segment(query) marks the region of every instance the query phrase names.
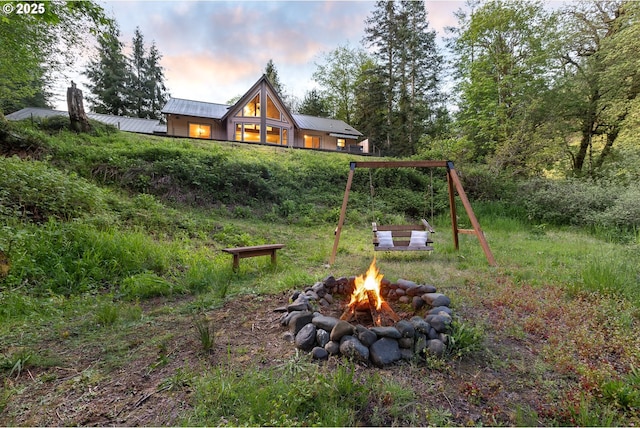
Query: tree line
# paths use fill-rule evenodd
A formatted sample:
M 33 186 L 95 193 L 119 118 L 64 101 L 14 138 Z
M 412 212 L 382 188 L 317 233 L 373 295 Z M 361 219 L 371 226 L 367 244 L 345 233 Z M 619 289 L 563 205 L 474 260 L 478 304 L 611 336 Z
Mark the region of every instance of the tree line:
M 88 99 L 95 112 L 115 115 L 154 119 L 162 119 L 161 111 L 168 99 L 168 93 L 164 81 L 164 68 L 159 64 L 162 57 L 153 41 L 147 51 L 142 33 L 136 28 L 131 44 L 132 50 L 131 58 L 123 53 L 124 45 L 120 40 L 120 32 L 118 26 L 114 25 L 98 37 L 98 55 L 90 61 L 84 73 L 90 81 L 88 85 L 90 92 Z
M 627 156 L 637 160 L 638 142 L 632 135 L 639 125 L 640 55 L 640 2 L 625 0 L 594 0 L 574 2 L 558 10 L 549 10 L 542 1 L 514 0 L 468 1 L 466 10 L 456 12 L 457 26 L 448 29 L 446 62 L 435 41 L 435 32 L 429 28 L 423 1 L 378 1 L 365 23 L 365 35 L 360 47 L 341 46 L 321 58 L 313 78 L 321 88 L 307 93 L 300 106 L 302 113 L 328 115 L 347 121 L 364 133 L 379 153 L 386 155 L 407 155 L 446 156 L 472 162 L 486 163 L 497 170 L 508 171 L 516 175 L 536 175 L 549 168 L 556 168 L 576 176 L 595 175 L 610 162 L 619 162 Z M 447 95 L 443 89 L 444 73 L 453 77 L 453 90 Z
M 477 162 L 517 176 L 537 175 L 550 168 L 578 176 L 594 176 L 614 163 L 631 168 L 640 158 L 635 132 L 640 126 L 640 54 L 640 2 L 625 0 L 581 0 L 551 11 L 542 1 L 520 0 L 469 0 L 465 9 L 456 13 L 457 24 L 447 31 L 446 48 L 438 46 L 423 1 L 379 0 L 363 24 L 366 33 L 359 46 L 342 45 L 318 58 L 313 76 L 319 87 L 306 93 L 302 100 L 285 93 L 272 60 L 264 71 L 293 112 L 343 119 L 367 136 L 376 154 L 391 156 L 420 156 Z M 96 3 L 87 1 L 71 2 L 53 0 L 42 17 L 0 16 L 0 109 L 7 113 L 27 105 L 45 105 L 51 96 L 48 91 L 51 74 L 60 70 L 79 48 L 86 46 L 85 35 L 97 34 L 97 56 L 91 59 L 84 73 L 90 81 L 88 98 L 95 112 L 160 119 L 160 111 L 167 98 L 161 55 L 153 42 L 148 49 L 138 28 L 134 34 L 130 58 L 125 55 L 117 26 Z

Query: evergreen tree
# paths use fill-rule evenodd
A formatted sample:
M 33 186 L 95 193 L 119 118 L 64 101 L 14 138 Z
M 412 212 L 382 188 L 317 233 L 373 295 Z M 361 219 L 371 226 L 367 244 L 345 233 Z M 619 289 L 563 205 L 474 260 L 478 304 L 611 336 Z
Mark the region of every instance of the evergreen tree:
M 393 137 L 392 132 L 393 127 L 392 120 L 394 110 L 395 90 L 395 57 L 397 53 L 396 3 L 392 0 L 378 0 L 371 17 L 365 19 L 365 44 L 374 49 L 374 56 L 379 64 L 377 81 L 380 85 L 385 102 L 384 121 L 384 149 L 390 150 Z
M 312 89 L 306 93 L 304 98 L 298 109 L 298 113 L 308 115 L 319 117 L 329 117 L 329 111 L 326 100 L 316 89 Z
M 381 87 L 386 107 L 384 113 L 384 152 L 388 155 L 406 155 L 413 154 L 420 139 L 433 125 L 434 112 L 441 108 L 437 85 L 442 59 L 438 53 L 435 41 L 435 31 L 429 29 L 424 1 L 378 1 L 371 17 L 366 20 L 365 37 L 364 42 L 374 50 L 373 55 L 378 62 L 376 84 Z M 380 94 L 369 94 L 378 98 Z
M 149 54 L 145 62 L 146 75 L 145 86 L 145 93 L 147 97 L 146 104 L 147 109 L 146 114 L 149 118 L 159 119 L 163 118 L 161 111 L 168 100 L 168 93 L 164 81 L 164 68 L 159 64 L 162 57 L 158 50 L 154 41 L 149 50 Z
M 114 25 L 111 30 L 101 35 L 98 39 L 98 57 L 91 59 L 84 73 L 90 81 L 88 85 L 91 95 L 87 97 L 93 107 L 93 111 L 100 113 L 126 116 L 131 113 L 130 94 L 130 83 L 133 79 L 126 56 L 122 53 L 123 45 L 119 40 L 120 32 L 118 26 Z
M 278 72 L 274 63 L 272 59 L 269 59 L 264 72 L 267 78 L 274 88 L 279 96 L 283 99 L 285 98 L 284 87 L 281 83 L 279 79 Z
M 131 81 L 129 87 L 129 96 L 132 109 L 131 113 L 135 116 L 141 118 L 146 117 L 147 110 L 145 103 L 148 97 L 147 91 L 145 85 L 147 78 L 147 72 L 146 55 L 143 36 L 140 31 L 139 27 L 136 27 L 132 41 L 132 57 L 130 62 L 131 66 Z

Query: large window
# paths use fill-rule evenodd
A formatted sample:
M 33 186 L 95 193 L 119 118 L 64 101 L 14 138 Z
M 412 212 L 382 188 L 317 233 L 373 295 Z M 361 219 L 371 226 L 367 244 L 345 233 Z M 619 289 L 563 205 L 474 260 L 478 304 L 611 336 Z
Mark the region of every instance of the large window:
M 244 123 L 236 123 L 235 138 L 236 141 L 253 142 L 260 142 L 260 124 Z
M 198 138 L 211 139 L 211 125 L 200 124 L 194 123 L 189 123 L 189 137 L 194 138 Z
M 267 126 L 267 143 L 281 145 L 287 145 L 288 135 L 288 131 L 286 128 L 282 128 L 274 126 Z
M 258 93 L 250 100 L 236 116 L 253 117 L 260 117 L 260 94 Z
M 269 95 L 267 95 L 267 108 L 266 117 L 270 119 L 274 119 L 280 121 L 282 117 L 282 115 L 279 109 L 278 109 L 273 101 Z
M 304 147 L 307 148 L 316 148 L 316 149 L 320 148 L 320 136 L 304 135 Z

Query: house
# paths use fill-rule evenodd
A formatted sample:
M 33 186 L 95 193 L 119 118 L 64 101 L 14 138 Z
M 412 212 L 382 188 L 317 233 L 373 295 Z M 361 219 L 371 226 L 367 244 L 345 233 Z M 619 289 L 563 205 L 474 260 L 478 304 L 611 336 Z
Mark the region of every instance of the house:
M 174 98 L 170 99 L 161 111 L 166 117 L 168 136 L 221 140 L 278 145 L 282 146 L 363 153 L 363 146 L 358 143 L 363 137 L 362 133 L 340 120 L 295 114 L 290 113 L 265 75 L 263 75 L 234 105 L 219 104 Z
M 89 118 L 114 126 L 124 131 L 167 136 L 256 143 L 289 147 L 314 149 L 355 153 L 369 153 L 367 140 L 361 141 L 364 135 L 341 120 L 294 114 L 288 110 L 264 74 L 234 105 L 219 104 L 175 98 L 171 98 L 162 110 L 166 120 L 166 125 L 154 119 L 144 119 L 93 113 L 86 113 Z M 5 116 L 9 120 L 18 120 L 69 115 L 65 111 L 37 108 L 26 108 Z

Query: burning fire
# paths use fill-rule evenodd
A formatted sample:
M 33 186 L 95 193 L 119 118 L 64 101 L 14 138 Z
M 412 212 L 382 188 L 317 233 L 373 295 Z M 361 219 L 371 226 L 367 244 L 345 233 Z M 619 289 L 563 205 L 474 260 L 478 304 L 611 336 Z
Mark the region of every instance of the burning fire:
M 360 304 L 369 303 L 369 291 L 373 291 L 373 295 L 375 298 L 376 309 L 380 310 L 382 306 L 383 302 L 380 292 L 381 281 L 384 275 L 380 274 L 379 270 L 376 265 L 375 256 L 366 273 L 355 278 L 355 287 L 348 306 L 353 308 Z

